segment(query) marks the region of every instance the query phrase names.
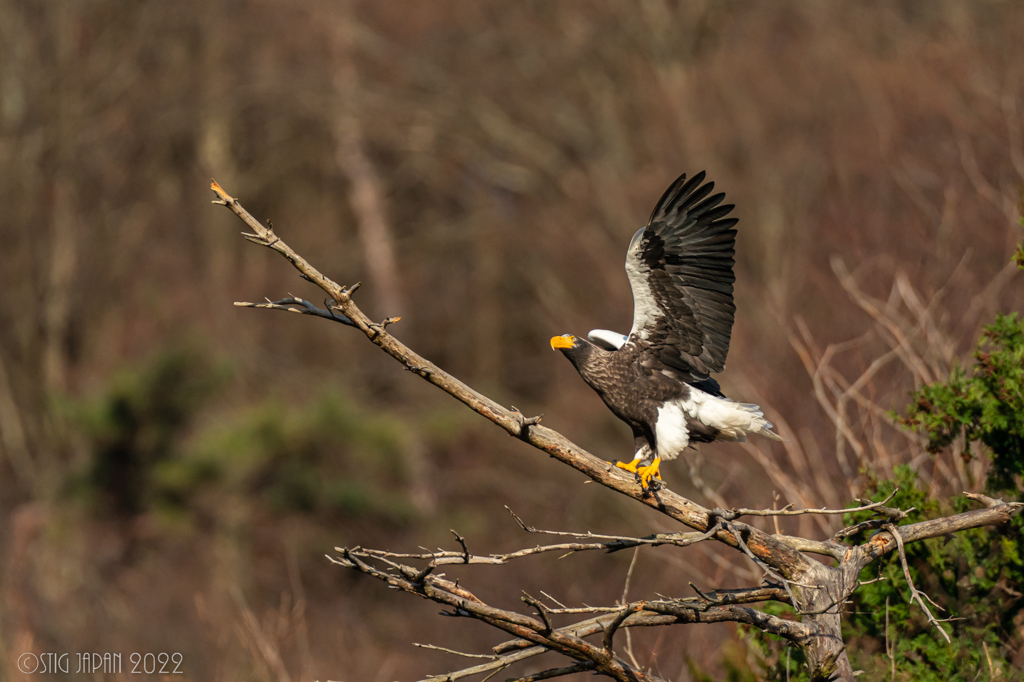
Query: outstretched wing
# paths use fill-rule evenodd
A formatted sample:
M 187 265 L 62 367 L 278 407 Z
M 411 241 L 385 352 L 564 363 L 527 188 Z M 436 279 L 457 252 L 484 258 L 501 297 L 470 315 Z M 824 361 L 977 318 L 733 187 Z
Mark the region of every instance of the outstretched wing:
M 736 219 L 724 218 L 735 206 L 720 205 L 725 195 L 721 193 L 710 196 L 715 183 L 703 184 L 706 175 L 702 171 L 689 180 L 683 174 L 666 191 L 655 208 L 648 224 L 634 235 L 627 252 L 626 267 L 634 299 L 634 318 L 629 340 L 644 347 L 644 363 L 653 366 L 659 365 L 687 381 L 701 380 L 724 369 L 735 312 L 733 300 L 735 229 Z

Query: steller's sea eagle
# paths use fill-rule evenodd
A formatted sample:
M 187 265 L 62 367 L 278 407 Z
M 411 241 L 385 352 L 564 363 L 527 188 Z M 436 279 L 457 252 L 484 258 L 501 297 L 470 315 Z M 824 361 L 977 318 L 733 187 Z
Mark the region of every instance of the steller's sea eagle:
M 628 336 L 605 330 L 591 330 L 588 340 L 568 334 L 551 338 L 551 348 L 561 350 L 617 417 L 631 426 L 637 450 L 631 463 L 616 462 L 617 466 L 636 474 L 645 490 L 650 487 L 652 478 L 660 480 L 660 461 L 674 459 L 692 442 L 744 441 L 747 434 L 756 433 L 781 441 L 757 405 L 737 403 L 725 398 L 712 374 L 724 370 L 734 318 L 733 274 L 736 219 L 725 217 L 735 206 L 722 204 L 724 193 L 710 196 L 715 183 L 704 184 L 704 171 L 688 180 L 683 174 L 668 188 L 656 206 L 647 225 L 635 233 L 628 248 L 625 266 L 634 299 L 633 326 Z

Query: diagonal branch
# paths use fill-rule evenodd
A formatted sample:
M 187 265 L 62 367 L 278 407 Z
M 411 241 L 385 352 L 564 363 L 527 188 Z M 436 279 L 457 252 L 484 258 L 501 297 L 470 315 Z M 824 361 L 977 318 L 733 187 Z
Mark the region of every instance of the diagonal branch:
M 351 299 L 356 287 L 345 288 L 323 275 L 274 233 L 272 226 L 264 226 L 243 208 L 238 200 L 228 194 L 214 181 L 210 186 L 218 198 L 213 203 L 225 206 L 243 221 L 253 232 L 244 234 L 248 240 L 276 251 L 288 260 L 309 281 L 321 288 L 335 302 L 332 306 L 348 319 L 375 344 L 401 363 L 406 368 L 448 393 L 505 430 L 605 486 L 635 499 L 700 532 L 708 532 L 714 524 L 707 509 L 669 490 L 652 493 L 643 490 L 633 477 L 579 447 L 554 430 L 535 424 L 529 424 L 518 414 L 481 394 L 412 351 L 388 332 L 385 324 L 372 322 Z M 815 570 L 812 560 L 780 538 L 747 526 L 749 534 L 747 545 L 759 559 L 789 579 L 798 579 L 801 575 Z M 715 534 L 717 540 L 736 547 L 738 542 L 731 532 L 721 527 Z
M 1024 507 L 1024 503 L 1016 502 L 1003 502 L 984 509 L 974 510 L 942 518 L 894 527 L 899 534 L 903 543 L 908 543 L 942 536 L 969 529 L 1006 523 Z M 855 555 L 849 559 L 859 570 L 884 554 L 897 549 L 897 544 L 891 530 L 874 535 L 867 543 L 856 548 Z

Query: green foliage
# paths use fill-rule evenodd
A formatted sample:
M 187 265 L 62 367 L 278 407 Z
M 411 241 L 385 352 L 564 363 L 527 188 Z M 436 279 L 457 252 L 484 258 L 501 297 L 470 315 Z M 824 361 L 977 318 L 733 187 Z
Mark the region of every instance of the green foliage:
M 950 645 L 928 623 L 918 604 L 911 604 L 898 553 L 894 552 L 864 570 L 861 581 L 883 578 L 861 587 L 853 596 L 844 625 L 844 634 L 854 667 L 865 669 L 872 680 L 888 674 L 890 662 L 886 654 L 886 638 L 894 649 L 898 679 L 951 682 L 975 679 L 980 670 L 989 676 L 989 661 L 1008 680 L 1024 679 L 1020 672 L 1012 669 L 1007 653 L 1021 646 L 1014 619 L 1019 614 L 1024 577 L 1021 538 L 1024 521 L 1019 514 L 1003 527 L 979 528 L 908 545 L 905 549 L 912 578 L 941 608 L 932 608 L 937 618 L 957 618 L 941 626 L 953 637 Z M 884 499 L 897 485 L 901 490 L 890 504 L 903 509 L 916 508 L 908 522 L 941 517 L 978 508 L 963 496 L 941 504 L 919 487 L 916 473 L 907 466 L 897 467 L 892 480 L 876 481 L 866 493 L 873 499 Z M 866 520 L 870 514 L 862 512 L 846 516 L 848 525 Z
M 997 316 L 995 323 L 986 327 L 974 355 L 975 365 L 970 375 L 957 365 L 948 382 L 939 382 L 925 386 L 911 396 L 913 402 L 898 421 L 909 428 L 926 434 L 929 439 L 928 450 L 934 453 L 951 444 L 958 436 L 963 435 L 967 442 L 980 441 L 992 451 L 993 469 L 988 482 L 991 489 L 998 491 L 1012 487 L 1014 476 L 1024 473 L 1024 321 L 1018 321 L 1016 314 Z M 965 456 L 969 456 L 969 449 L 965 447 Z
M 853 611 L 844 623 L 852 660 L 874 677 L 882 677 L 891 664 L 885 653 L 886 640 L 892 645 L 899 679 L 956 681 L 977 679 L 981 673 L 1008 680 L 1024 679 L 1024 673 L 1013 669 L 1007 656 L 1023 647 L 1018 621 L 1024 588 L 1024 547 L 1020 544 L 1024 521 L 1019 514 L 1002 527 L 974 529 L 909 545 L 905 550 L 914 583 L 957 620 L 944 625 L 954 640 L 949 644 L 938 637 L 917 605 L 912 605 L 897 553 L 893 553 L 867 569 L 861 579 L 884 578 L 859 588 L 852 601 Z M 932 383 L 911 394 L 912 402 L 897 422 L 928 437 L 928 451 L 935 453 L 963 437 L 965 459 L 971 456 L 970 443 L 979 442 L 991 452 L 992 464 L 985 487 L 1007 499 L 1021 499 L 1020 476 L 1024 471 L 1024 323 L 1014 314 L 997 316 L 994 323 L 986 327 L 973 355 L 974 365 L 969 372 L 956 365 L 948 381 Z M 916 507 L 916 521 L 968 511 L 973 505 L 961 496 L 943 504 L 931 498 L 917 486 L 917 474 L 907 467 L 896 467 L 893 480 L 874 482 L 868 494 L 875 500 L 889 494 L 896 485 L 902 489 L 893 503 L 901 508 Z M 1024 269 L 1024 241 L 1013 258 Z M 849 516 L 847 523 L 860 522 L 862 514 Z
M 994 324 L 986 326 L 973 355 L 975 364 L 969 377 L 965 369 L 957 365 L 948 381 L 930 384 L 911 394 L 911 403 L 902 417 L 895 418 L 907 428 L 926 434 L 929 440 L 928 449 L 933 454 L 948 446 L 960 435 L 965 438 L 964 457 L 970 458 L 969 444 L 978 441 L 991 450 L 993 466 L 987 481 L 989 489 L 998 492 L 1014 488 L 1014 479 L 1024 473 L 1024 320 L 1018 321 L 1016 312 L 1009 315 L 997 315 Z M 1024 270 L 1024 240 L 1018 246 L 1013 260 Z M 1020 209 L 1024 215 L 1024 196 Z
M 125 517 L 150 512 L 188 524 L 199 519 L 253 519 L 263 515 L 313 514 L 324 520 L 372 517 L 378 521 L 405 525 L 415 513 L 409 502 L 406 457 L 410 444 L 410 428 L 400 420 L 363 409 L 337 392 L 326 392 L 300 406 L 287 406 L 271 401 L 218 420 L 203 419 L 209 398 L 227 385 L 230 371 L 197 345 L 168 350 L 117 374 L 97 397 L 81 400 L 64 399 L 63 409 L 85 464 L 69 480 L 67 490 L 99 514 Z M 444 419 L 437 416 L 438 429 L 445 432 Z
M 213 362 L 201 347 L 187 345 L 166 351 L 137 366 L 119 372 L 99 397 L 77 403 L 68 401 L 65 407 L 73 427 L 84 440 L 89 454 L 89 463 L 86 473 L 71 482 L 74 489 L 88 494 L 99 508 L 115 515 L 129 515 L 141 512 L 155 493 L 152 473 L 155 466 L 174 457 L 183 436 L 208 397 L 224 384 L 229 374 L 227 368 Z
M 950 536 L 910 544 L 905 548 L 912 578 L 941 608 L 932 607 L 937 619 L 957 618 L 941 625 L 953 638 L 950 644 L 928 623 L 918 604 L 912 603 L 898 554 L 894 551 L 865 569 L 860 579 L 867 583 L 855 592 L 844 613 L 844 638 L 854 669 L 865 670 L 865 679 L 889 679 L 891 662 L 886 652 L 887 639 L 896 662 L 896 679 L 918 682 L 968 682 L 977 679 L 980 671 L 989 679 L 989 663 L 1005 681 L 1024 680 L 1024 674 L 1012 667 L 1010 656 L 1023 645 L 1015 621 L 1020 614 L 1024 587 L 1024 519 L 1018 514 L 1005 527 L 972 529 Z M 936 518 L 975 509 L 978 505 L 961 496 L 945 504 L 931 498 L 918 484 L 917 474 L 907 466 L 896 467 L 893 478 L 874 482 L 865 494 L 873 499 L 884 499 L 898 486 L 900 490 L 890 504 L 903 509 L 915 508 L 907 522 Z M 810 679 L 800 650 L 782 639 L 748 627 L 740 627 L 740 637 L 758 661 L 759 679 L 775 681 Z M 789 606 L 768 602 L 762 610 L 783 617 L 795 617 Z M 870 518 L 869 511 L 846 515 L 844 523 L 851 525 Z
M 297 513 L 336 517 L 372 517 L 396 523 L 406 523 L 414 514 L 405 494 L 407 471 L 403 457 L 410 437 L 402 421 L 361 410 L 338 393 L 328 392 L 305 405 L 290 407 L 272 403 L 265 404 L 203 434 L 181 458 L 163 463 L 156 472 L 165 500 L 180 507 L 209 508 L 209 501 L 203 502 L 204 491 L 236 496 L 241 501 L 275 515 Z

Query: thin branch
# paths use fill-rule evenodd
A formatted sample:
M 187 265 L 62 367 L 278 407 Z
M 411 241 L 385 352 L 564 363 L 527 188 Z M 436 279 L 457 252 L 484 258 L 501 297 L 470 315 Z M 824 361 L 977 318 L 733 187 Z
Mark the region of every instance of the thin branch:
M 414 647 L 439 651 L 456 655 L 468 658 L 478 658 L 491 660 L 495 660 L 498 656 L 491 654 L 474 654 L 462 652 L 434 645 L 418 643 L 413 643 Z
M 476 564 L 501 565 L 515 559 L 551 552 L 563 552 L 569 554 L 576 552 L 598 550 L 611 553 L 624 549 L 646 545 L 656 546 L 663 545 L 671 545 L 685 547 L 711 538 L 714 533 L 678 533 L 653 535 L 642 538 L 619 538 L 610 542 L 580 543 L 562 543 L 550 545 L 541 545 L 503 554 L 477 555 L 468 554 L 466 550 L 459 552 L 442 550 L 426 553 L 401 553 L 372 549 L 359 549 L 367 555 L 379 558 L 429 560 L 433 567 L 457 564 Z M 337 546 L 335 550 L 342 551 Z
M 624 606 L 611 622 L 606 626 L 603 639 L 603 647 L 606 652 L 611 653 L 613 649 L 613 638 L 615 633 L 625 620 L 631 615 L 643 609 L 645 605 L 643 601 Z
M 885 606 L 885 634 L 884 634 L 886 653 L 890 660 L 891 666 L 891 673 L 890 682 L 894 682 L 895 678 L 895 640 L 890 645 L 889 634 L 889 596 L 887 596 Z
M 578 663 L 573 665 L 555 669 L 551 669 L 513 680 L 509 682 L 534 682 L 586 671 L 593 670 L 594 666 L 590 661 L 585 663 Z
M 623 606 L 627 603 L 629 589 L 634 569 L 636 565 L 639 554 L 640 547 L 638 546 L 634 551 L 626 577 L 622 596 L 620 602 Z M 631 662 L 635 667 L 640 668 L 641 666 L 637 660 L 633 650 L 631 633 L 629 629 L 625 629 L 626 641 L 626 645 L 624 649 Z
M 603 631 L 609 619 L 607 613 L 591 618 L 561 628 L 559 630 L 578 637 L 584 638 Z M 675 617 L 652 614 L 638 614 L 629 617 L 620 627 L 629 628 L 668 625 L 676 622 Z M 513 651 L 523 650 L 534 646 L 530 640 L 522 639 L 514 639 L 492 647 L 493 652 L 500 655 Z
M 666 599 L 645 602 L 649 604 L 668 604 L 701 612 L 705 612 L 715 606 L 754 603 L 772 600 L 791 605 L 790 597 L 783 588 L 771 587 L 762 587 L 731 590 L 716 590 L 706 594 L 690 583 L 700 598 L 688 598 Z M 548 609 L 549 614 L 599 614 L 618 613 L 623 608 L 622 603 L 614 606 L 588 606 L 569 608 Z
M 552 596 L 542 590 L 540 594 L 553 603 L 559 608 L 566 608 L 565 605 L 560 602 Z
M 539 646 L 528 647 L 498 658 L 491 662 L 437 676 L 429 677 L 418 682 L 452 682 L 462 678 L 480 674 L 503 670 L 513 663 L 542 654 L 548 651 L 545 647 Z
M 795 609 L 799 612 L 799 604 L 792 592 L 788 582 L 784 577 L 780 576 L 773 571 L 765 564 L 752 552 L 743 539 L 739 530 L 730 524 L 725 525 L 734 535 L 738 545 L 742 551 L 756 563 L 768 575 L 776 580 L 781 582 L 785 588 L 791 603 Z M 810 588 L 815 586 L 807 585 Z
M 506 665 L 496 670 L 482 679 L 481 682 L 486 682 L 503 670 L 508 666 Z
M 865 504 L 861 507 L 841 509 L 809 509 L 793 510 L 789 508 L 793 505 L 787 505 L 781 509 L 765 509 L 757 510 L 742 508 L 728 510 L 735 515 L 733 519 L 743 516 L 763 516 L 767 517 L 788 516 L 796 516 L 808 514 L 836 515 L 862 511 L 875 510 L 882 508 L 899 490 L 898 486 L 882 501 Z
M 948 643 L 951 643 L 951 638 L 932 614 L 921 592 L 916 588 L 910 573 L 902 537 L 894 524 L 888 524 L 887 529 L 896 541 L 903 570 L 907 583 L 911 592 L 911 601 L 916 599 L 926 615 L 928 621 L 936 627 Z
M 519 613 L 490 606 L 456 585 L 437 576 L 425 575 L 420 583 L 413 580 L 422 573 L 419 569 L 383 559 L 393 571 L 381 570 L 364 560 L 368 556 L 361 550 L 342 549 L 340 558 L 330 558 L 333 562 L 376 578 L 395 588 L 453 608 L 449 615 L 474 618 L 537 645 L 542 649 L 560 653 L 580 661 L 592 661 L 596 671 L 623 682 L 656 681 L 654 677 L 637 671 L 615 655 L 587 642 L 569 629 L 556 629 L 550 619 L 548 610 L 538 601 L 525 594 L 523 600 L 538 610 L 542 621 Z M 500 660 L 492 662 L 499 667 L 486 669 L 499 669 L 509 663 Z M 599 628 L 604 629 L 606 622 Z
M 545 606 L 539 601 L 524 592 L 521 598 L 523 602 L 533 606 L 541 617 L 546 628 L 540 632 L 543 634 L 547 634 L 553 631 L 554 629 L 549 617 L 547 607 Z
M 462 546 L 463 552 L 462 554 L 463 562 L 469 564 L 471 556 L 466 545 L 466 543 L 463 537 L 455 531 L 451 530 L 450 532 L 452 533 L 457 541 Z
M 889 523 L 889 519 L 871 519 L 842 529 L 836 532 L 832 537 L 832 541 L 837 541 L 841 539 L 855 535 L 861 531 L 880 528 Z
M 295 297 L 291 297 L 275 301 L 268 300 L 264 303 L 234 302 L 235 307 L 242 307 L 277 310 L 307 315 L 311 315 L 341 323 L 348 326 L 358 326 L 346 316 L 337 314 L 329 309 L 321 309 L 303 299 Z
M 620 603 L 624 605 L 627 603 L 629 589 L 631 580 L 637 561 L 640 547 L 638 545 L 635 550 L 628 569 L 624 584 L 624 587 Z

